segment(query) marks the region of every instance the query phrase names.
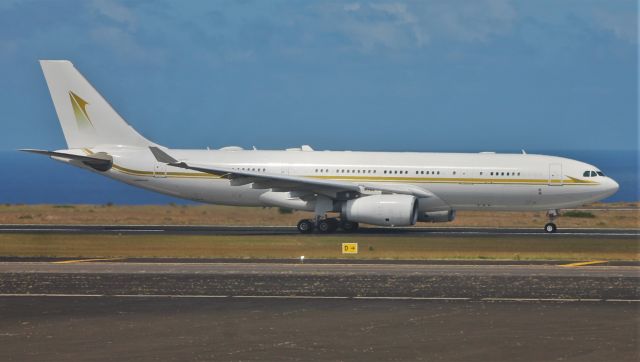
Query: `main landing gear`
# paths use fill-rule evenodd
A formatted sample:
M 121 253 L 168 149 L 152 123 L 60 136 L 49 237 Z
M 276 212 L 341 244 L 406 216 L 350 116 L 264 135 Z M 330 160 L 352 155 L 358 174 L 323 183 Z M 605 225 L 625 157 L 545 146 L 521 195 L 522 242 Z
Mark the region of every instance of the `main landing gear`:
M 545 224 L 544 229 L 546 233 L 554 233 L 557 231 L 557 227 L 555 223 L 553 222 L 559 215 L 559 211 L 557 210 L 550 210 L 547 212 L 547 216 L 549 219 L 549 223 Z
M 312 233 L 315 229 L 320 233 L 326 234 L 335 232 L 339 228 L 345 232 L 355 232 L 358 228 L 358 223 L 344 220 L 339 220 L 336 218 L 325 218 L 321 219 L 317 219 L 316 221 L 309 219 L 305 219 L 298 221 L 297 228 L 300 233 L 307 234 Z

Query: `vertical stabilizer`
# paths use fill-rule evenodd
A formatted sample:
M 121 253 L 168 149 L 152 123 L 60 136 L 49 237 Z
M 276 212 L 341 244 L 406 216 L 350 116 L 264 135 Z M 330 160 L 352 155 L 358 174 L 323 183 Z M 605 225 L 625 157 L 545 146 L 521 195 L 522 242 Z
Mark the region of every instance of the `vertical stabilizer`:
M 118 145 L 147 147 L 154 144 L 142 136 L 127 123 L 79 72 L 69 60 L 41 60 L 40 62 L 67 144 L 69 148 L 87 148 L 103 145 Z

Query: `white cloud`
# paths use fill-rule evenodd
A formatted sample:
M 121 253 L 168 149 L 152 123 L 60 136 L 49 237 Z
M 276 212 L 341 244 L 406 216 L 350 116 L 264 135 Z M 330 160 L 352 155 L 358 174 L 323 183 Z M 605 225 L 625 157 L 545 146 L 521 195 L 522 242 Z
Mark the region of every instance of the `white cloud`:
M 512 29 L 517 13 L 509 0 L 482 0 L 458 2 L 430 2 L 412 0 L 406 1 L 374 1 L 367 3 L 352 3 L 340 6 L 330 5 L 319 8 L 321 14 L 325 16 L 324 20 L 332 31 L 337 31 L 348 37 L 361 50 L 369 51 L 375 47 L 390 48 L 420 48 L 437 39 L 467 42 L 486 42 L 495 36 L 507 33 Z
M 596 26 L 606 31 L 610 32 L 620 39 L 634 44 L 638 44 L 638 23 L 637 12 L 624 12 L 616 13 L 599 10 L 593 12 L 593 17 Z
M 135 28 L 136 18 L 133 12 L 127 7 L 112 0 L 92 0 L 90 4 L 91 8 L 95 11 L 118 23 L 123 24 L 131 29 Z
M 361 7 L 359 3 L 351 3 L 349 4 L 345 4 L 343 7 L 344 10 L 349 12 L 350 11 L 358 11 L 360 8 Z
M 3 10 L 8 9 L 12 7 L 17 4 L 19 4 L 21 0 L 4 0 L 0 2 L 0 10 Z
M 468 42 L 486 42 L 495 36 L 508 33 L 512 28 L 517 16 L 516 11 L 508 0 L 484 0 L 482 1 L 471 1 L 460 3 L 447 3 L 424 7 L 425 12 L 428 16 L 425 20 L 431 33 L 435 34 L 442 38 Z
M 159 51 L 145 48 L 138 44 L 133 36 L 129 33 L 119 28 L 110 26 L 99 26 L 92 29 L 89 36 L 97 43 L 110 48 L 118 54 L 121 59 L 147 62 L 154 63 L 158 63 L 162 61 L 162 55 Z

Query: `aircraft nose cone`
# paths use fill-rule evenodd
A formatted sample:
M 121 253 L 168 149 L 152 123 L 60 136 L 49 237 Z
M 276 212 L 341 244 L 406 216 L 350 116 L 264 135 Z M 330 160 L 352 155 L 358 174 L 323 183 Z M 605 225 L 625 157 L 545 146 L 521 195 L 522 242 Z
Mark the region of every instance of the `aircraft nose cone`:
M 612 194 L 618 191 L 619 189 L 619 184 L 614 180 L 610 178 L 611 184 L 610 189 L 612 193 Z
M 619 187 L 619 185 L 616 181 L 611 178 L 607 178 L 607 182 L 605 182 L 605 191 L 606 197 L 610 196 L 614 194 L 618 191 Z

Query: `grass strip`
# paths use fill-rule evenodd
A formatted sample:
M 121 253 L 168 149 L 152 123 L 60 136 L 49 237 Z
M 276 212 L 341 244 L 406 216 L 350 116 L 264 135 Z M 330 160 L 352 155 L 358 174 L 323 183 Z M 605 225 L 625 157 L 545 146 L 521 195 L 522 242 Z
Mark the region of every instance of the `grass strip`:
M 355 235 L 333 235 L 329 236 L 311 235 L 257 236 L 193 235 L 182 236 L 170 235 L 114 235 L 92 234 L 74 235 L 52 234 L 0 234 L 0 256 L 34 256 L 100 258 L 139 257 L 220 258 L 299 258 L 302 254 L 307 258 L 382 259 L 510 259 L 514 260 L 551 259 L 576 260 L 640 260 L 640 241 L 632 239 L 596 239 L 567 236 L 559 236 L 551 238 L 530 237 L 442 237 L 438 236 L 420 237 L 399 237 Z M 342 255 L 341 242 L 358 242 L 359 255 Z

